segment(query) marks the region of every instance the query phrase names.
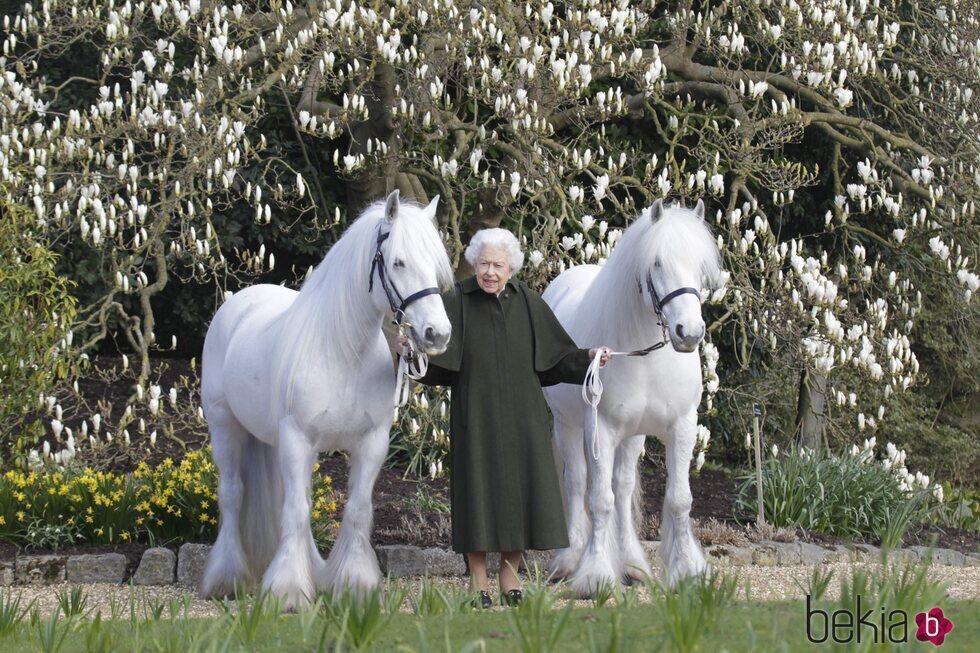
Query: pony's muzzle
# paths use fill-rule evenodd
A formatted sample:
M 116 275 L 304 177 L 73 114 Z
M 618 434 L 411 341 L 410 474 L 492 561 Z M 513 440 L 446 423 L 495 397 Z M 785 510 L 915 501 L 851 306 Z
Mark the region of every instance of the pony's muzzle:
M 672 335 L 671 339 L 673 347 L 676 351 L 685 353 L 695 351 L 705 334 L 705 323 L 702 321 L 698 324 L 696 329 L 685 328 L 685 324 L 677 324 Z
M 420 343 L 427 354 L 440 354 L 446 350 L 451 334 L 451 330 L 438 330 L 431 326 L 427 326 L 423 331 Z

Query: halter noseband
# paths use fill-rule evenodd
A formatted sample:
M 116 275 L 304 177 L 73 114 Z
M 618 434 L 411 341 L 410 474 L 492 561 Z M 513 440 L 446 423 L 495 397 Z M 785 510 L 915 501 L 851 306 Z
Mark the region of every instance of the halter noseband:
M 663 307 L 672 300 L 684 294 L 692 294 L 696 296 L 700 299 L 700 293 L 697 289 L 690 287 L 682 287 L 675 290 L 666 295 L 663 299 L 660 298 L 654 286 L 651 274 L 648 272 L 646 276 L 647 288 L 651 296 L 658 319 L 663 333 L 663 337 L 662 341 L 643 349 L 635 350 L 627 353 L 628 356 L 644 356 L 666 346 L 669 339 L 667 327 L 667 322 L 663 315 Z M 642 297 L 643 292 L 643 286 L 639 279 L 637 279 L 638 291 Z
M 391 231 L 382 233 L 379 225 L 375 255 L 373 259 L 369 276 L 369 292 L 373 292 L 373 281 L 376 269 L 381 286 L 385 292 L 390 308 L 394 315 L 396 324 L 400 326 L 405 320 L 405 310 L 410 304 L 423 297 L 441 293 L 437 287 L 431 287 L 425 288 L 403 298 L 392 281 L 387 278 L 384 254 L 381 248 L 382 243 L 389 237 Z
M 653 301 L 657 313 L 662 319 L 662 311 L 665 305 L 674 299 L 684 294 L 692 294 L 696 296 L 700 299 L 700 291 L 692 287 L 682 287 L 675 290 L 666 295 L 663 299 L 660 298 L 654 286 L 651 274 L 648 272 L 646 276 L 647 288 Z M 642 295 L 642 286 L 639 293 Z

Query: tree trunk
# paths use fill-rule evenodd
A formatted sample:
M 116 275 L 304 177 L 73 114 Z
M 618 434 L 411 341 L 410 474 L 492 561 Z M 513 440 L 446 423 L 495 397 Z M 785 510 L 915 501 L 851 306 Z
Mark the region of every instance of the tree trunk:
M 360 154 L 366 157 L 367 165 L 360 173 L 346 183 L 348 209 L 351 217 L 355 216 L 371 203 L 385 198 L 387 194 L 396 188 L 404 192 L 409 185 L 398 179 L 398 163 L 399 141 L 390 109 L 395 103 L 394 95 L 395 75 L 390 65 L 379 63 L 374 72 L 374 76 L 365 94 L 369 117 L 366 121 L 353 123 L 350 128 L 350 152 L 355 155 Z M 378 158 L 378 141 L 385 143 L 388 149 L 387 156 Z M 408 198 L 420 201 L 425 198 L 410 196 Z M 368 151 L 368 142 L 372 142 L 371 155 Z
M 826 416 L 825 412 L 827 377 L 821 374 L 813 373 L 804 370 L 801 374 L 796 424 L 800 439 L 800 445 L 817 451 L 825 445 L 824 437 L 826 424 Z

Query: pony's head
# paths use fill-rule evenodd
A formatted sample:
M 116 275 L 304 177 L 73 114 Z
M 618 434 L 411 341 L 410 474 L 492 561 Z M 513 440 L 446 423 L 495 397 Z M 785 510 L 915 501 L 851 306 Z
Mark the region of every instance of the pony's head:
M 383 309 L 391 310 L 397 319 L 410 327 L 412 338 L 416 345 L 428 354 L 439 354 L 446 350 L 451 334 L 451 326 L 438 291 L 452 284 L 452 269 L 437 228 L 436 215 L 438 195 L 425 207 L 401 201 L 396 189 L 377 208 L 383 209 L 383 217 L 378 223 L 375 257 L 372 263 L 370 285 L 372 299 Z
M 666 328 L 671 344 L 677 352 L 693 352 L 705 335 L 705 325 L 701 312 L 701 290 L 710 287 L 720 275 L 720 256 L 714 239 L 704 220 L 704 202 L 699 200 L 694 210 L 678 206 L 665 207 L 661 199 L 642 213 L 638 222 L 647 222 L 643 239 L 643 263 L 637 271 L 637 279 L 645 305 L 658 314 Z

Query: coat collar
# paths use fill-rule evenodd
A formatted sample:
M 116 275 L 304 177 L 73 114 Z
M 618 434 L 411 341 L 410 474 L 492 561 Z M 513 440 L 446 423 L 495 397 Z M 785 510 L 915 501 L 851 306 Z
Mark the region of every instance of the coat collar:
M 464 294 L 469 294 L 477 290 L 482 291 L 474 274 L 459 283 Z M 516 292 L 518 288 L 517 283 L 513 276 L 506 282 L 505 287 L 509 287 L 512 291 Z

